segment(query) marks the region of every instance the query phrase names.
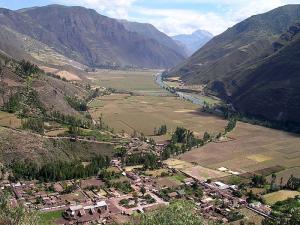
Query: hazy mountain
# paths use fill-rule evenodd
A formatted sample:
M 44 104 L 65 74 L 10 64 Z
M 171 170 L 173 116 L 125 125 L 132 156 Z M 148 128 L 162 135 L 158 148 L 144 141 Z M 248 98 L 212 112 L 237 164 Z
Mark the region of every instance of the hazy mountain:
M 52 53 L 91 66 L 116 65 L 120 65 L 124 66 L 128 65 L 153 68 L 164 68 L 173 66 L 185 59 L 183 55 L 153 39 L 147 38 L 135 32 L 130 32 L 117 20 L 106 17 L 99 14 L 94 10 L 88 9 L 81 7 L 69 7 L 57 5 L 50 5 L 50 6 L 30 8 L 16 11 L 5 9 L 0 9 L 0 36 L 10 35 L 5 44 L 7 50 L 11 48 L 25 51 L 36 58 L 47 51 L 52 51 Z M 42 46 L 41 53 L 35 48 L 36 44 Z
M 198 50 L 203 46 L 209 41 L 213 38 L 213 35 L 207 31 L 203 30 L 198 30 L 190 34 L 185 34 L 173 36 L 172 38 L 178 43 L 182 46 L 184 47 L 186 53 L 190 56 Z
M 145 23 L 132 22 L 125 20 L 120 20 L 120 21 L 128 31 L 135 32 L 139 34 L 144 36 L 145 38 L 149 38 L 155 40 L 161 44 L 177 52 L 182 55 L 185 55 L 186 53 L 182 46 L 177 44 L 173 39 L 164 33 L 160 31 L 151 24 Z
M 300 43 L 298 35 L 291 35 L 298 29 L 296 24 L 300 19 L 300 5 L 287 5 L 263 14 L 251 17 L 229 29 L 220 35 L 214 38 L 185 62 L 172 70 L 169 75 L 180 75 L 185 82 L 207 84 L 206 91 L 217 95 L 232 102 L 239 111 L 247 114 L 271 120 L 277 120 L 291 122 L 295 124 L 300 122 L 299 117 L 299 109 L 300 96 L 299 85 L 299 64 L 300 60 L 299 55 Z

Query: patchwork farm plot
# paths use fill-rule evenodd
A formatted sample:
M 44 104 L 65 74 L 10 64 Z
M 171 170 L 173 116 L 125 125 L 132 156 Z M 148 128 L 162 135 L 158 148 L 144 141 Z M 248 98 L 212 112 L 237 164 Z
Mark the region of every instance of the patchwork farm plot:
M 121 89 L 144 92 L 141 96 L 121 94 L 115 94 L 98 98 L 96 102 L 92 103 L 90 112 L 95 120 L 102 114 L 104 121 L 118 132 L 124 131 L 130 134 L 136 131 L 152 137 L 154 129 L 164 124 L 169 128 L 170 133 L 178 126 L 184 127 L 193 131 L 195 135 L 202 137 L 204 132 L 217 133 L 224 130 L 227 121 L 215 116 L 201 112 L 198 106 L 186 101 L 181 100 L 173 96 L 157 96 L 149 94 L 149 92 L 162 91 L 154 82 L 154 71 L 108 71 L 102 70 L 95 73 L 89 73 L 90 78 L 94 84 Z M 180 160 L 190 164 L 189 168 L 196 165 L 215 170 L 221 167 L 225 167 L 230 170 L 242 173 L 252 172 L 276 166 L 280 166 L 287 169 L 300 166 L 300 140 L 299 136 L 281 131 L 266 128 L 244 123 L 238 123 L 237 128 L 229 134 L 226 142 L 216 143 L 211 143 L 199 149 L 195 149 L 180 156 Z
M 212 143 L 207 145 L 200 149 L 196 149 L 186 153 L 180 159 L 214 169 L 225 167 L 231 170 L 235 170 L 241 173 L 252 172 L 276 166 L 280 166 L 286 168 L 292 168 L 300 165 L 300 139 L 297 135 L 253 125 L 242 123 L 238 123 L 238 125 L 234 132 L 230 133 L 229 135 L 233 140 L 228 142 L 220 143 Z M 299 166 L 296 170 L 300 173 Z
M 153 135 L 155 126 L 157 128 L 164 124 L 173 131 L 178 126 L 183 126 L 188 129 L 193 130 L 195 134 L 202 137 L 204 132 L 207 131 L 217 133 L 223 130 L 227 122 L 219 118 L 213 116 L 209 116 L 199 111 L 198 107 L 187 101 L 181 101 L 176 97 L 143 96 L 132 96 L 124 94 L 112 94 L 114 95 L 100 97 L 99 100 L 103 105 L 96 104 L 98 106 L 92 107 L 95 105 L 90 105 L 90 112 L 93 118 L 95 119 L 99 118 L 102 113 L 104 122 L 119 132 L 123 130 L 131 135 L 135 130 L 149 136 Z

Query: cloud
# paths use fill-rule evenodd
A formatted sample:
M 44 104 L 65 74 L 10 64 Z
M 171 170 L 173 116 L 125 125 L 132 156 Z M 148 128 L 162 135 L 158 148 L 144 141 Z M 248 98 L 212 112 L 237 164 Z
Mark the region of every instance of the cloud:
M 130 8 L 134 2 L 138 1 L 136 0 L 60 0 L 61 3 L 71 5 L 78 5 L 94 9 L 101 13 L 105 14 L 108 16 L 116 18 L 120 18 L 124 19 L 129 17 L 128 13 Z
M 300 3 L 300 0 L 56 0 L 64 4 L 73 5 L 80 5 L 86 7 L 95 9 L 99 12 L 108 16 L 121 19 L 126 19 L 139 22 L 146 22 L 151 23 L 164 32 L 170 35 L 185 33 L 191 33 L 198 29 L 203 29 L 209 31 L 215 35 L 219 34 L 228 28 L 252 15 L 263 13 L 280 6 L 287 4 Z

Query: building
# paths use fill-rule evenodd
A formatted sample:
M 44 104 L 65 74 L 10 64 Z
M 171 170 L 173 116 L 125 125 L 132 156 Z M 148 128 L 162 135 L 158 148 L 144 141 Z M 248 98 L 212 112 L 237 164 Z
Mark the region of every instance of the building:
M 220 190 L 224 190 L 229 189 L 229 185 L 227 185 L 221 182 L 214 182 L 214 183 Z
M 98 221 L 104 218 L 108 215 L 108 207 L 105 201 L 100 201 L 93 205 L 85 205 L 87 206 L 79 205 L 71 206 L 66 210 L 64 214 L 64 218 L 69 221 L 75 221 L 79 223 L 85 223 L 89 222 Z

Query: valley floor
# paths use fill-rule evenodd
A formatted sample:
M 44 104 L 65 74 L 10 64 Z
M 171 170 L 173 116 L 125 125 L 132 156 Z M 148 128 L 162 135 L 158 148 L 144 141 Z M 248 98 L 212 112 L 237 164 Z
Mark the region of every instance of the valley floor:
M 119 71 L 115 71 L 107 73 L 103 70 L 90 74 L 90 78 L 95 85 L 102 84 L 119 90 L 120 84 L 126 84 L 124 88 L 130 90 L 132 94 L 113 94 L 109 96 L 100 97 L 90 105 L 90 111 L 94 119 L 96 119 L 103 114 L 104 121 L 117 131 L 124 131 L 131 134 L 135 131 L 145 134 L 147 136 L 153 136 L 154 129 L 165 123 L 172 132 L 177 126 L 184 127 L 193 131 L 197 137 L 202 137 L 204 132 L 217 134 L 222 131 L 226 125 L 227 121 L 213 115 L 202 112 L 200 106 L 195 105 L 187 101 L 182 100 L 175 96 L 166 96 L 165 90 L 161 89 L 161 96 L 153 95 L 153 91 L 157 92 L 160 90 L 155 83 L 154 76 L 158 71 L 129 72 Z M 300 140 L 299 135 L 294 134 L 245 123 L 239 122 L 234 132 L 230 133 L 227 139 L 220 143 L 211 143 L 199 149 L 195 149 L 180 156 L 179 158 L 185 161 L 198 165 L 207 167 L 216 170 L 221 167 L 225 167 L 229 170 L 233 170 L 239 173 L 245 173 L 280 166 L 282 170 L 298 166 L 300 165 Z M 144 94 L 136 94 L 137 91 Z M 138 74 L 142 76 L 137 79 Z

